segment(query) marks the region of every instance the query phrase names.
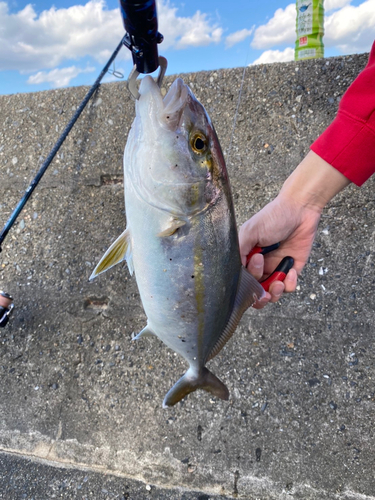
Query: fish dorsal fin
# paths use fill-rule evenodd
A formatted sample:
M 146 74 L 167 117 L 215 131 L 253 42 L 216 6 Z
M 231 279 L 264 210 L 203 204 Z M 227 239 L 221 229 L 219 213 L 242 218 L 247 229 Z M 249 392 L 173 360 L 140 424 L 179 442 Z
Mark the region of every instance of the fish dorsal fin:
M 126 259 L 130 274 L 133 274 L 134 270 L 132 258 L 132 247 L 131 243 L 130 232 L 127 228 L 115 241 L 108 249 L 103 256 L 95 268 L 89 279 L 92 280 L 100 274 L 106 271 L 115 265 Z
M 244 312 L 258 300 L 259 300 L 264 296 L 265 292 L 264 290 L 257 280 L 243 267 L 241 269 L 239 282 L 232 312 L 228 321 L 223 331 L 207 359 L 208 361 L 217 355 L 232 336 Z

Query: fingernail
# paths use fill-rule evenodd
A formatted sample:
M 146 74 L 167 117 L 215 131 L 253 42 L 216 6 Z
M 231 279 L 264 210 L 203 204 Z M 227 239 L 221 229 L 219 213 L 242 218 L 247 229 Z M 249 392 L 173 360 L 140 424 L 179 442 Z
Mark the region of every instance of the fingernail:
M 284 290 L 284 286 L 280 284 L 275 284 L 275 285 L 272 289 L 272 294 L 276 297 L 280 297 L 282 294 Z
M 263 264 L 263 256 L 259 254 L 257 254 L 253 256 L 252 261 L 252 265 L 256 268 L 262 268 Z
M 291 281 L 295 280 L 297 278 L 297 274 L 296 270 L 292 268 L 288 273 L 285 279 Z
M 270 293 L 269 292 L 265 292 L 265 296 L 261 298 L 258 302 L 262 304 L 266 304 L 270 301 L 272 297 Z
M 267 297 L 263 297 L 262 299 L 256 301 L 253 305 L 253 307 L 258 306 L 264 307 L 270 300 L 271 299 Z

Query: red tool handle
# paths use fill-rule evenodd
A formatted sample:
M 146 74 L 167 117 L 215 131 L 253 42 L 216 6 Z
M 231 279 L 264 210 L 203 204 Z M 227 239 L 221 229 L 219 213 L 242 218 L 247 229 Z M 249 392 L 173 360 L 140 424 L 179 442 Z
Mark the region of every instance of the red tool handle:
M 272 283 L 276 281 L 284 281 L 285 278 L 289 271 L 293 267 L 294 261 L 293 257 L 288 256 L 283 259 L 272 274 L 262 282 L 260 283 L 265 291 L 269 291 L 269 288 Z
M 276 281 L 284 281 L 285 278 L 290 269 L 293 267 L 294 261 L 293 257 L 287 256 L 280 263 L 271 275 L 262 282 L 260 283 L 264 289 L 267 293 L 271 284 Z M 264 255 L 280 247 L 280 243 L 276 243 L 276 244 L 265 247 L 261 247 L 257 246 L 253 248 L 251 252 L 248 254 L 246 264 L 247 264 L 252 256 L 257 253 Z
M 246 265 L 247 265 L 251 257 L 255 254 L 259 253 L 263 255 L 264 255 L 270 252 L 279 248 L 280 244 L 281 243 L 277 243 L 266 247 L 263 247 L 255 246 L 248 255 L 247 258 Z

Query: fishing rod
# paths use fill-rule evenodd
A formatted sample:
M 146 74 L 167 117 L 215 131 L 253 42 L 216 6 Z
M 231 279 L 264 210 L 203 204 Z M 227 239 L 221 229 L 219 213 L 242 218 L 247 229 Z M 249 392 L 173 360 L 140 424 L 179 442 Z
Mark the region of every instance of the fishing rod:
M 165 58 L 159 57 L 157 45 L 163 41 L 163 35 L 158 32 L 158 27 L 156 5 L 156 0 L 120 0 L 120 10 L 124 27 L 126 32 L 110 58 L 102 70 L 95 82 L 86 95 L 43 163 L 37 174 L 26 190 L 23 196 L 6 223 L 0 234 L 0 253 L 2 250 L 1 246 L 12 227 L 55 156 L 92 96 L 99 87 L 102 80 L 124 44 L 131 51 L 134 65 L 128 80 L 128 89 L 134 97 L 138 98 L 139 94 L 135 87 L 135 81 L 139 74 L 153 73 L 160 65 L 158 80 L 160 86 L 165 73 L 167 62 Z M 14 308 L 13 298 L 5 292 L 0 291 L 0 327 L 4 327 L 8 323 L 9 317 Z

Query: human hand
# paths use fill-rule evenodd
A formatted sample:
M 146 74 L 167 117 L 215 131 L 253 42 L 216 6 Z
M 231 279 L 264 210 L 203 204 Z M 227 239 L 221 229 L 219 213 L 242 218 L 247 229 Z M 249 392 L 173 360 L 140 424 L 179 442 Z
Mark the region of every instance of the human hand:
M 264 279 L 273 272 L 284 256 L 292 256 L 295 263 L 283 282 L 277 281 L 273 283 L 263 299 L 255 304 L 254 308 L 262 308 L 269 302 L 276 302 L 281 296 L 283 292 L 291 292 L 295 290 L 297 285 L 297 276 L 302 270 L 309 256 L 323 208 L 336 194 L 347 186 L 350 182 L 345 176 L 311 150 L 285 182 L 278 196 L 244 224 L 240 229 L 239 236 L 240 250 L 242 263 L 257 280 Z M 280 247 L 264 257 L 259 254 L 254 255 L 246 265 L 247 256 L 255 246 L 265 247 L 281 241 Z
M 269 302 L 276 302 L 281 296 L 283 292 L 294 292 L 297 285 L 297 276 L 302 270 L 308 259 L 315 236 L 319 221 L 321 212 L 313 209 L 302 206 L 280 193 L 278 197 L 267 205 L 240 228 L 239 237 L 242 264 L 246 266 L 247 256 L 255 246 L 264 247 L 280 241 L 280 247 L 264 256 L 260 254 L 253 255 L 246 267 L 251 274 L 258 280 L 264 280 L 273 272 L 285 256 L 292 256 L 294 260 L 293 267 L 288 273 L 284 281 L 276 281 L 272 283 L 264 298 L 253 306 L 258 309 L 262 308 Z
M 8 309 L 11 304 L 13 300 L 11 296 L 8 294 L 2 291 L 0 291 L 0 307 L 2 307 L 6 309 Z

